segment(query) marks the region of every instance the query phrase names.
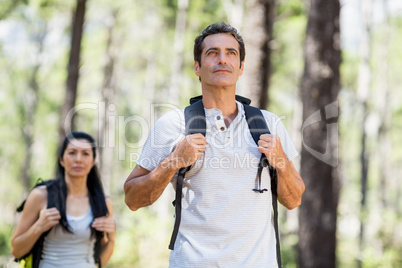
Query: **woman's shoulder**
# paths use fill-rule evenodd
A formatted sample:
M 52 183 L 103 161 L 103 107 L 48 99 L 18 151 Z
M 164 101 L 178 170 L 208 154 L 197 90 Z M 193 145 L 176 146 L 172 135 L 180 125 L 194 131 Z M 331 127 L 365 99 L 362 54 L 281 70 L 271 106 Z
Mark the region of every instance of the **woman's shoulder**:
M 46 200 L 47 200 L 48 192 L 47 186 L 45 185 L 42 185 L 38 186 L 33 189 L 32 190 L 29 195 L 27 201 L 30 199 L 33 199 L 37 201 Z
M 38 211 L 44 207 L 46 207 L 47 203 L 48 193 L 46 185 L 40 185 L 31 190 L 31 191 L 26 199 L 23 209 L 25 211 Z
M 36 185 L 31 191 L 30 195 L 32 195 L 37 198 L 40 198 L 47 199 L 49 190 L 53 191 L 57 191 L 58 187 L 57 186 L 56 180 L 48 180 L 36 184 Z

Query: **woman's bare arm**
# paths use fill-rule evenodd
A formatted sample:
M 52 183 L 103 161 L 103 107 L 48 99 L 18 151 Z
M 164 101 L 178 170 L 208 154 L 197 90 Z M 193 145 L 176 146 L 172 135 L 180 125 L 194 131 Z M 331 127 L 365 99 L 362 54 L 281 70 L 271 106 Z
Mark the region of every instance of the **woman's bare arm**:
M 98 218 L 95 219 L 92 225 L 92 227 L 99 231 L 104 232 L 104 236 L 101 242 L 101 250 L 100 257 L 102 266 L 105 266 L 111 258 L 114 248 L 115 240 L 116 224 L 113 215 L 113 206 L 111 198 L 106 198 L 106 202 L 109 212 L 107 216 Z
M 59 223 L 60 216 L 59 211 L 55 208 L 47 209 L 47 193 L 46 186 L 41 186 L 32 190 L 26 201 L 20 220 L 17 225 L 11 240 L 11 252 L 14 257 L 20 258 L 27 254 L 31 250 L 35 243 L 41 235 L 55 225 Z

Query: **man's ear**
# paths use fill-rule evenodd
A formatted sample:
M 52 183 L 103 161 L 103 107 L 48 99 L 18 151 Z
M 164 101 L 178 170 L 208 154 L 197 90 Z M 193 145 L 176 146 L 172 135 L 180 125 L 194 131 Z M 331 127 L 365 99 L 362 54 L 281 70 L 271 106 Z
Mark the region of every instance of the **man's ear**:
M 241 61 L 240 66 L 240 71 L 239 75 L 242 75 L 244 68 L 244 61 Z
M 198 61 L 195 61 L 194 64 L 194 71 L 197 76 L 200 76 L 200 66 Z

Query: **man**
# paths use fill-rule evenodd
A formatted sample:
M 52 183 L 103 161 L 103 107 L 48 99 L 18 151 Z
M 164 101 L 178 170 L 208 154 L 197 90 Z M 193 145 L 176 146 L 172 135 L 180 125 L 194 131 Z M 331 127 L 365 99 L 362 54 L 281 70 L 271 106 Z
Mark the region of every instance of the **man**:
M 272 208 L 271 192 L 258 193 L 252 190 L 256 183 L 257 168 L 261 154 L 265 154 L 269 162 L 277 171 L 277 192 L 279 202 L 289 209 L 299 206 L 304 189 L 304 183 L 291 161 L 298 154 L 283 125 L 277 116 L 267 111 L 262 111 L 272 134 L 261 135 L 257 146 L 251 136 L 244 113 L 243 105 L 235 100 L 236 82 L 243 71 L 245 54 L 244 43 L 236 29 L 224 23 L 210 25 L 196 38 L 194 48 L 194 70 L 201 82 L 207 126 L 206 138 L 201 134 L 185 135 L 185 125 L 183 111 L 173 111 L 161 117 L 151 131 L 136 166 L 124 184 L 126 204 L 134 211 L 142 207 L 150 205 L 158 199 L 168 184 L 175 181 L 179 168 L 194 165 L 186 175 L 183 187 L 182 218 L 175 246 L 170 256 L 170 267 L 278 267 L 276 258 L 275 233 L 272 221 Z M 268 172 L 263 172 L 261 188 L 270 189 L 270 181 Z

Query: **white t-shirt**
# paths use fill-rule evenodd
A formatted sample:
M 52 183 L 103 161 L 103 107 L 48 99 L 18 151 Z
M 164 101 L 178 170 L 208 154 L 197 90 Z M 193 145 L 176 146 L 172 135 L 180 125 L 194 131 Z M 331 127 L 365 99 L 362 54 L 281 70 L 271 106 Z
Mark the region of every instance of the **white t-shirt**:
M 94 247 L 96 239 L 95 237 L 91 236 L 91 223 L 93 219 L 92 209 L 90 209 L 85 215 L 78 217 L 67 215 L 67 220 L 73 233 L 66 232 L 59 224 L 53 227 L 47 236 L 45 236 L 42 253 L 42 259 L 39 268 L 58 268 L 63 267 L 86 268 L 96 268 L 97 266 L 94 261 Z
M 208 145 L 203 155 L 186 175 L 183 185 L 182 214 L 181 222 L 174 249 L 170 255 L 170 267 L 196 268 L 215 267 L 241 268 L 252 267 L 277 267 L 275 234 L 271 213 L 272 203 L 270 190 L 261 194 L 252 190 L 258 186 L 257 172 L 259 160 L 261 155 L 250 133 L 245 116 L 243 105 L 237 102 L 239 113 L 227 129 L 221 111 L 217 109 L 205 109 L 207 122 L 206 137 Z M 137 164 L 148 170 L 152 171 L 164 159 L 171 153 L 177 144 L 185 136 L 185 124 L 183 110 L 175 110 L 164 115 L 156 122 L 149 135 Z M 298 154 L 288 134 L 279 117 L 267 111 L 262 111 L 271 133 L 280 137 L 283 149 L 289 160 L 294 159 Z M 266 168 L 262 175 L 262 181 L 261 188 L 270 189 L 270 180 L 269 174 Z M 171 180 L 175 187 L 176 176 Z

